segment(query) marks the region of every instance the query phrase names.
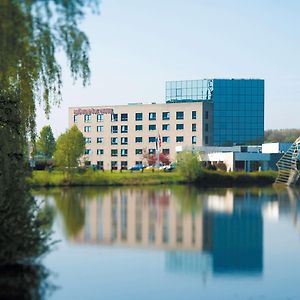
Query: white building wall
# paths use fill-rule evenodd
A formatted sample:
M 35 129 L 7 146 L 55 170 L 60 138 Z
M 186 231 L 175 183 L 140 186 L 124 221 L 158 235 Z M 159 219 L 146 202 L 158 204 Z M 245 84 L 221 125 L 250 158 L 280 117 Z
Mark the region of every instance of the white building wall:
M 262 153 L 281 153 L 285 152 L 291 147 L 292 143 L 266 143 L 262 145 Z

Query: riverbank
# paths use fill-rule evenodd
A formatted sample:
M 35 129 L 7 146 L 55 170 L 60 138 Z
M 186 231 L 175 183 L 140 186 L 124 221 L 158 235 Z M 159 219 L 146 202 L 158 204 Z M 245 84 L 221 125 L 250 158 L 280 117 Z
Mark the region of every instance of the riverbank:
M 174 184 L 194 184 L 200 187 L 225 187 L 248 186 L 264 186 L 271 185 L 276 180 L 277 172 L 270 171 L 266 172 L 254 172 L 250 173 L 240 172 L 228 172 L 203 170 L 199 176 L 194 182 L 190 182 L 186 179 L 177 171 L 171 172 L 138 172 L 122 171 L 124 172 L 115 171 L 112 173 L 106 170 L 105 172 L 88 170 L 82 174 L 77 173 L 70 179 L 66 179 L 63 173 L 59 171 L 47 172 L 49 171 L 33 171 L 32 176 L 28 180 L 29 185 L 33 188 L 46 187 L 82 186 L 128 186 L 132 185 L 137 186 L 149 185 Z

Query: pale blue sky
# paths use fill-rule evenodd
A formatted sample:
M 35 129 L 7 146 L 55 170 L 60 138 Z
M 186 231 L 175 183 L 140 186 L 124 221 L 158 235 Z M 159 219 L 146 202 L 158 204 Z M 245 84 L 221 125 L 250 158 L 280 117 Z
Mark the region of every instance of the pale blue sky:
M 75 106 L 125 104 L 129 102 L 164 102 L 165 81 L 170 80 L 213 78 L 265 78 L 265 128 L 300 128 L 300 0 L 186 0 L 182 1 L 172 0 L 103 0 L 100 6 L 100 15 L 88 15 L 81 26 L 89 37 L 91 45 L 91 57 L 90 64 L 92 75 L 90 86 L 83 88 L 79 81 L 75 86 L 68 72 L 64 72 L 63 102 L 59 108 L 53 108 L 49 122 L 45 118 L 40 108 L 38 112 L 37 123 L 39 129 L 49 123 L 57 136 L 68 127 L 68 106 Z M 63 59 L 62 66 L 67 69 Z

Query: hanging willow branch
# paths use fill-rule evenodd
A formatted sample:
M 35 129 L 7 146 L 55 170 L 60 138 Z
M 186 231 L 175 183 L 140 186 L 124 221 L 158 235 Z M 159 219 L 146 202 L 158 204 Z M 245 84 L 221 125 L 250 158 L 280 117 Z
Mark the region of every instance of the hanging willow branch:
M 61 77 L 61 68 L 56 59 L 56 55 L 59 50 L 65 52 L 69 65 L 72 77 L 76 80 L 82 78 L 84 86 L 89 82 L 90 70 L 88 65 L 89 57 L 89 43 L 86 35 L 77 26 L 83 17 L 87 6 L 94 11 L 98 8 L 96 0 L 0 0 L 0 105 L 2 109 L 6 106 L 6 95 L 13 91 L 14 95 L 18 96 L 20 114 L 22 122 L 21 129 L 24 134 L 30 133 L 33 138 L 35 134 L 35 102 L 43 103 L 46 115 L 50 113 L 51 106 L 60 102 L 62 82 Z M 3 120 L 4 115 L 0 113 Z

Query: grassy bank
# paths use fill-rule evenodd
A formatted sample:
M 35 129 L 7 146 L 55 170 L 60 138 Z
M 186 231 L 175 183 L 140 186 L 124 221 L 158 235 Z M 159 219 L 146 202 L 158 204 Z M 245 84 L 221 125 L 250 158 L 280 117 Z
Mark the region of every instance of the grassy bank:
M 143 172 L 145 173 L 124 171 L 121 173 L 117 171 L 113 172 L 105 171 L 106 172 L 89 170 L 82 174 L 76 173 L 70 180 L 65 178 L 62 172 L 56 171 L 50 173 L 46 171 L 34 171 L 31 178 L 27 178 L 29 183 L 32 187 L 43 187 L 66 186 L 111 186 L 134 185 L 145 185 L 168 184 L 172 184 L 181 182 L 182 178 L 177 172 L 170 173 L 162 172 Z
M 246 186 L 263 186 L 270 185 L 274 182 L 277 172 L 255 172 L 251 173 L 237 172 L 231 172 L 229 173 L 217 171 L 210 171 L 204 170 L 198 178 L 193 182 L 188 182 L 180 173 L 175 171 L 173 172 L 134 172 L 124 171 L 121 173 L 116 171 L 112 173 L 108 171 L 104 171 L 106 172 L 89 170 L 82 174 L 76 173 L 71 180 L 65 178 L 62 172 L 56 171 L 51 172 L 45 171 L 33 171 L 32 177 L 28 178 L 28 182 L 31 187 L 82 186 L 113 186 L 136 185 L 149 185 L 172 184 L 187 184 L 192 183 L 200 187 L 223 187 Z

